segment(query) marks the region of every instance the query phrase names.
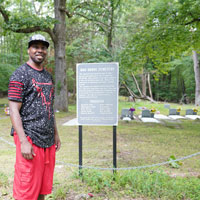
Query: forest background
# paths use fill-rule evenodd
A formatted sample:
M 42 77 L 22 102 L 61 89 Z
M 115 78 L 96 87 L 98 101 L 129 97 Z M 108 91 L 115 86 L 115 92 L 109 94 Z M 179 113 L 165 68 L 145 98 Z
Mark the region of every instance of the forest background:
M 69 113 L 61 112 L 56 113 L 61 140 L 63 141 L 61 151 L 58 152 L 57 159 L 69 163 L 74 163 L 78 160 L 77 145 L 77 130 L 75 126 L 67 127 L 61 126 L 66 120 L 75 115 L 75 105 L 68 102 L 67 94 L 71 95 L 70 101 L 75 102 L 76 90 L 76 64 L 92 62 L 119 62 L 120 70 L 120 95 L 143 99 L 147 99 L 151 101 L 164 101 L 176 103 L 194 103 L 200 106 L 200 76 L 199 71 L 200 23 L 200 0 L 0 0 L 0 96 L 7 96 L 9 77 L 17 67 L 27 61 L 27 42 L 33 33 L 43 33 L 51 43 L 47 60 L 45 66 L 55 79 L 56 93 L 55 108 L 67 112 L 69 105 Z M 118 173 L 114 183 L 111 176 L 101 175 L 98 171 L 95 175 L 86 174 L 85 182 L 79 181 L 69 178 L 74 170 L 66 170 L 61 166 L 57 167 L 53 196 L 49 196 L 49 199 L 60 199 L 56 196 L 62 196 L 64 200 L 68 196 L 77 196 L 81 193 L 86 194 L 90 191 L 96 195 L 94 199 L 105 199 L 107 195 L 111 199 L 123 199 L 138 196 L 144 199 L 187 199 L 199 199 L 199 168 L 199 162 L 196 158 L 188 160 L 180 169 L 172 170 L 170 165 L 163 168 L 166 173 L 176 178 L 172 178 L 160 173 L 160 170 L 140 171 L 135 171 L 124 174 Z M 186 120 L 181 123 L 168 122 L 150 125 L 133 120 L 129 123 L 120 120 L 118 128 L 118 167 L 139 166 L 162 162 L 174 156 L 178 158 L 198 151 L 199 137 L 199 120 L 193 122 Z M 112 140 L 109 127 L 89 127 L 84 130 L 85 135 L 84 164 L 110 167 L 112 160 Z M 8 150 L 8 143 L 2 143 L 1 148 L 0 192 L 4 199 L 11 194 L 11 179 L 13 175 L 14 157 L 14 149 Z M 2 116 L 0 129 L 2 138 L 12 142 L 12 138 L 8 134 L 11 125 L 8 116 Z M 121 109 L 130 105 L 121 103 Z M 1 98 L 1 105 L 5 105 L 3 100 L 7 98 Z M 96 164 L 92 162 L 97 158 Z
M 200 0 L 100 0 L 22 0 L 0 0 L 0 96 L 7 95 L 8 83 L 11 74 L 18 66 L 27 61 L 27 42 L 30 36 L 35 32 L 44 34 L 51 43 L 49 50 L 48 60 L 45 65 L 47 69 L 55 78 L 56 90 L 56 98 L 55 107 L 66 112 L 68 109 L 68 103 L 67 94 L 71 95 L 72 99 L 75 99 L 76 89 L 76 63 L 101 62 L 119 62 L 120 70 L 120 95 L 131 96 L 133 100 L 137 98 L 160 101 L 200 104 L 200 77 L 198 56 L 200 45 L 200 39 L 199 35 L 200 21 Z

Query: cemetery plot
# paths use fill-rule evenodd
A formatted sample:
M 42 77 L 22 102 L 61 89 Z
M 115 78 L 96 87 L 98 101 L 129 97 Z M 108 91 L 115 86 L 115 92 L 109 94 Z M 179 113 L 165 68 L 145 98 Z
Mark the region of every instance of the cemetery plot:
M 153 114 L 150 110 L 146 109 L 144 110 L 142 110 L 142 115 L 138 117 L 141 119 L 142 122 L 159 123 L 161 122 L 159 121 L 158 120 L 154 118 L 154 112 Z
M 169 118 L 172 119 L 176 120 L 177 119 L 183 119 L 186 117 L 180 116 L 180 113 L 181 109 L 169 109 Z
M 197 114 L 198 111 L 195 109 L 188 109 L 187 108 L 185 117 L 189 119 L 195 120 L 196 119 L 200 119 L 200 115 L 199 117 Z

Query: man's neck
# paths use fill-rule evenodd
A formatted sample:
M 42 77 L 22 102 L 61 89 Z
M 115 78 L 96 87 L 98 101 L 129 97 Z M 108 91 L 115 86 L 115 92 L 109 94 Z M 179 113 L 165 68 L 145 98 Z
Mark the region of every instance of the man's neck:
M 42 70 L 43 68 L 43 63 L 39 64 L 36 63 L 31 60 L 28 60 L 27 64 L 28 64 L 34 68 L 39 69 L 37 70 Z

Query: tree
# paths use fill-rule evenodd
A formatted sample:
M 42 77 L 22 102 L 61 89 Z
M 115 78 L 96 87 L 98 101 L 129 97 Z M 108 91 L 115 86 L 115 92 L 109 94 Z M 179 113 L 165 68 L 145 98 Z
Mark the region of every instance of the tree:
M 66 63 L 65 56 L 66 36 L 66 17 L 65 13 L 61 10 L 66 8 L 66 0 L 54 0 L 55 18 L 60 23 L 56 23 L 53 30 L 53 38 L 55 55 L 56 71 L 56 97 L 57 97 L 55 102 L 56 108 L 60 110 L 66 111 L 68 110 L 67 105 L 67 91 L 66 72 Z
M 133 7 L 127 8 L 127 10 L 132 9 L 125 17 L 125 21 L 129 20 L 132 24 L 124 25 L 129 32 L 129 39 L 125 46 L 124 51 L 122 51 L 120 56 L 121 60 L 120 64 L 122 69 L 120 70 L 125 71 L 124 75 L 126 74 L 121 82 L 126 82 L 127 76 L 133 77 L 131 78 L 135 86 L 135 97 L 138 98 L 149 99 L 147 100 L 153 101 L 153 97 L 151 87 L 151 83 L 150 78 L 153 73 L 155 73 L 155 69 L 152 64 L 151 59 L 148 55 L 147 47 L 148 41 L 144 36 L 144 25 L 146 20 L 147 13 L 147 9 L 140 5 L 139 5 L 143 1 L 136 1 Z M 142 4 L 146 6 L 145 2 Z M 128 90 L 130 91 L 131 86 Z M 125 87 L 127 88 L 127 83 Z M 132 92 L 133 94 L 133 89 Z
M 200 103 L 200 69 L 199 60 L 198 56 L 199 57 L 198 53 L 194 50 L 192 51 L 193 53 L 194 69 L 195 75 L 196 88 L 195 89 L 195 105 L 198 105 L 199 107 Z
M 56 88 L 55 97 L 55 108 L 64 111 L 68 111 L 67 93 L 66 70 L 65 51 L 66 29 L 66 23 L 65 25 L 66 16 L 64 11 L 62 11 L 66 9 L 66 0 L 54 0 L 54 8 L 55 18 L 53 18 L 48 15 L 43 16 L 42 14 L 37 13 L 29 12 L 32 8 L 36 10 L 37 9 L 33 7 L 29 7 L 29 10 L 23 10 L 23 12 L 18 13 L 19 4 L 20 2 L 15 2 L 16 3 L 13 7 L 12 13 L 8 11 L 5 7 L 10 5 L 9 4 L 13 2 L 0 0 L 0 12 L 4 20 L 4 29 L 12 31 L 18 33 L 32 33 L 38 31 L 40 31 L 48 33 L 52 40 L 54 45 L 56 71 L 55 69 L 56 76 L 55 74 L 55 84 Z M 45 3 L 45 0 L 38 0 L 37 2 Z M 30 3 L 23 1 L 23 4 Z M 30 2 L 34 4 L 34 1 Z
M 200 45 L 199 28 L 199 13 L 200 9 L 198 5 L 199 5 L 200 1 L 192 0 L 188 1 L 180 0 L 151 0 L 146 7 L 147 9 L 147 16 L 143 26 L 140 26 L 137 33 L 134 33 L 126 49 L 126 54 L 130 58 L 128 62 L 122 59 L 126 66 L 137 66 L 138 70 L 144 67 L 145 63 L 149 63 L 149 60 L 153 65 L 153 67 L 156 72 L 154 75 L 156 77 L 169 73 L 170 69 L 169 63 L 174 60 L 182 57 L 183 53 L 186 55 L 191 55 L 192 50 L 195 50 L 197 54 Z M 196 81 L 196 103 L 199 105 L 200 99 L 197 94 L 200 90 L 199 91 L 198 81 Z M 198 70 L 195 70 L 196 80 L 198 80 Z M 195 69 L 198 65 L 198 60 L 194 61 L 195 65 L 194 64 Z M 197 59 L 197 55 L 192 57 Z
M 67 22 L 67 52 L 67 57 L 68 73 L 68 77 L 70 74 L 75 77 L 75 64 L 77 63 L 84 62 L 88 63 L 95 62 L 109 62 L 118 61 L 117 54 L 118 48 L 116 48 L 115 41 L 113 41 L 116 37 L 115 33 L 118 26 L 119 20 L 121 15 L 119 11 L 121 10 L 122 5 L 121 1 L 117 0 L 105 0 L 101 1 L 93 0 L 87 1 L 71 0 L 73 1 L 67 0 L 67 6 L 66 15 L 71 18 Z M 69 88 L 71 92 L 75 93 L 75 87 L 72 90 L 72 85 L 70 84 Z M 69 77 L 70 80 L 74 80 L 73 87 L 75 84 L 75 78 Z M 71 71 L 71 68 L 74 72 L 72 75 Z
M 71 0 L 70 3 L 71 10 L 72 9 L 71 14 L 68 9 L 67 11 L 66 9 L 66 14 L 71 17 L 74 16 L 78 16 L 84 18 L 89 21 L 90 21 L 95 25 L 97 26 L 99 31 L 103 33 L 106 36 L 107 40 L 107 49 L 110 53 L 112 55 L 113 44 L 112 41 L 113 41 L 114 29 L 117 25 L 116 23 L 120 16 L 120 12 L 117 12 L 120 10 L 121 4 L 122 6 L 121 0 L 104 0 L 100 1 L 96 0 L 82 1 L 83 2 Z
M 166 0 L 162 1 L 153 1 L 151 9 L 149 15 L 149 22 L 152 29 L 155 35 L 159 35 L 160 43 L 164 43 L 165 49 L 169 49 L 169 52 L 166 53 L 166 56 L 171 57 L 178 53 L 186 51 L 186 49 L 190 50 L 190 55 L 193 51 L 193 57 L 195 77 L 196 84 L 195 95 L 195 104 L 200 106 L 200 77 L 198 51 L 200 47 L 200 38 L 199 36 L 200 32 L 199 27 L 200 21 L 199 14 L 200 10 L 199 5 L 200 1 L 193 0 L 187 1 L 181 0 L 175 1 L 177 0 Z
M 0 97 L 1 95 L 2 94 L 7 93 L 8 89 L 9 78 L 14 70 L 15 70 L 17 66 L 16 65 L 16 60 L 19 60 L 19 55 L 15 53 L 7 53 L 5 54 L 1 54 L 0 61 Z

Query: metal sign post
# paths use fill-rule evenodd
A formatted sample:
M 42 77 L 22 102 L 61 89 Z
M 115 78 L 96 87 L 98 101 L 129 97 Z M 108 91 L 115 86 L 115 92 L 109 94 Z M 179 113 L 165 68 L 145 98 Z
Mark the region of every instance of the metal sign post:
M 79 176 L 82 176 L 82 127 L 80 124 L 79 129 Z
M 116 172 L 115 168 L 117 168 L 117 135 L 116 126 L 113 126 L 113 169 L 114 167 L 113 173 L 117 173 Z
M 116 173 L 117 163 L 117 127 L 115 126 L 113 126 L 113 169 L 114 167 L 113 172 L 114 175 Z M 79 176 L 82 176 L 82 127 L 80 124 L 79 129 Z

